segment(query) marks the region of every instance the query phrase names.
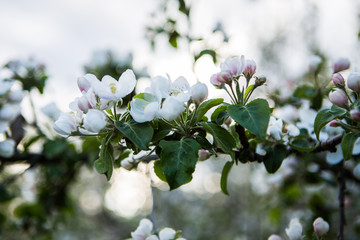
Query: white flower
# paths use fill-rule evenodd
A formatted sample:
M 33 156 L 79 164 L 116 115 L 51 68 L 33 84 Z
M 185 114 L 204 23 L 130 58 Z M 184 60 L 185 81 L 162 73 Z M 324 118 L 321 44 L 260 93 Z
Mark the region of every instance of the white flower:
M 15 147 L 16 142 L 12 139 L 7 139 L 4 141 L 0 142 L 0 156 L 5 157 L 10 157 L 14 155 Z
M 231 75 L 235 77 L 239 76 L 243 73 L 245 66 L 245 60 L 244 56 L 239 57 L 228 58 L 222 63 L 221 63 L 220 67 L 222 71 L 226 71 L 230 73 Z
M 7 121 L 11 121 L 13 120 L 19 115 L 20 111 L 20 105 L 16 104 L 13 104 L 7 103 L 3 105 L 0 110 L 0 120 Z
M 90 132 L 95 133 L 97 133 L 101 131 L 106 125 L 106 118 L 105 114 L 101 111 L 96 109 L 89 109 L 87 113 L 84 117 L 84 123 L 83 121 L 84 128 Z
M 145 91 L 154 95 L 159 99 L 167 98 L 171 96 L 175 97 L 178 101 L 187 102 L 190 98 L 190 86 L 188 82 L 183 76 L 178 77 L 173 83 L 169 78 L 165 78 L 161 76 L 157 76 L 151 79 L 151 85 L 149 89 L 148 87 Z
M 122 160 L 121 163 L 121 167 L 125 168 L 126 170 L 130 170 L 132 169 L 134 165 L 133 164 L 133 159 L 130 157 L 127 158 Z
M 91 87 L 91 83 L 87 78 L 86 76 L 82 76 L 84 77 L 79 77 L 77 80 L 78 87 L 81 92 L 87 92 Z M 93 79 L 93 76 L 95 75 L 89 74 L 88 73 L 87 77 Z M 98 79 L 95 76 L 96 80 Z
M 295 218 L 290 220 L 289 228 L 286 228 L 286 233 L 290 240 L 300 240 L 302 236 L 302 226 L 299 221 L 299 219 Z
M 130 103 L 130 113 L 133 118 L 136 122 L 142 123 L 143 122 L 151 121 L 157 116 L 160 109 L 160 103 L 158 99 L 153 95 L 148 93 L 144 93 L 144 99 L 140 98 L 133 98 L 133 99 Z
M 265 156 L 266 154 L 266 150 L 264 149 L 264 145 L 260 143 L 261 144 L 257 144 L 256 149 L 256 154 L 258 154 L 262 156 Z
M 326 221 L 322 220 L 324 219 L 320 217 L 316 219 L 313 223 L 313 227 L 316 234 L 316 235 L 321 236 L 325 235 L 329 230 L 329 225 Z
M 73 132 L 77 130 L 78 125 L 79 121 L 74 113 L 62 113 L 59 118 L 53 125 L 54 130 L 58 133 L 62 135 L 69 135 Z
M 267 131 L 267 134 L 274 138 L 276 140 L 281 140 L 282 129 L 283 127 L 283 123 L 281 119 L 277 119 L 271 116 L 270 119 Z
M 294 125 L 292 124 L 290 124 L 286 126 L 287 132 L 289 136 L 295 137 L 299 135 L 300 134 L 300 130 Z
M 175 120 L 184 110 L 185 109 L 184 104 L 184 103 L 177 100 L 176 97 L 171 96 L 167 98 L 166 98 L 162 105 L 162 106 L 159 113 L 161 117 L 169 121 Z
M 131 232 L 131 236 L 133 239 L 134 240 L 145 240 L 149 235 L 150 237 L 151 232 L 153 228 L 153 225 L 151 221 L 147 219 L 142 219 L 139 224 L 139 225 L 135 231 L 133 232 Z
M 59 118 L 59 117 L 61 113 L 61 112 L 57 106 L 54 102 L 52 102 L 41 108 L 41 110 L 45 115 L 54 120 Z
M 25 92 L 23 90 L 19 89 L 18 90 L 10 91 L 8 97 L 9 101 L 15 103 L 20 103 L 22 100 L 25 94 Z
M 175 236 L 176 232 L 174 229 L 169 228 L 165 228 L 163 229 L 159 232 L 159 236 L 160 240 L 173 240 Z
M 107 75 L 103 77 L 101 82 L 98 82 L 94 84 L 92 84 L 94 91 L 98 97 L 108 100 L 120 100 L 124 97 L 129 94 L 134 90 L 136 83 L 136 79 L 134 74 L 132 70 L 128 69 L 129 70 L 124 71 L 117 82 L 113 77 Z
M 6 80 L 4 80 L 0 79 L 0 96 L 1 96 L 5 94 L 10 90 L 14 83 L 14 81 Z
M 159 240 L 159 239 L 156 235 L 152 235 L 148 237 L 144 240 Z
M 282 240 L 282 238 L 278 235 L 272 234 L 272 236 L 271 234 L 267 240 Z
M 190 86 L 188 82 L 185 78 L 181 76 L 182 77 L 178 77 L 175 81 L 171 83 L 169 91 L 169 95 L 174 97 L 177 100 L 181 102 L 187 102 L 190 98 L 191 96 L 189 90 L 190 92 Z
M 198 104 L 205 100 L 207 98 L 208 94 L 208 89 L 206 85 L 202 83 L 198 82 L 190 88 L 191 98 L 194 102 Z
M 0 119 L 0 133 L 4 133 L 8 128 L 9 126 L 9 122 L 7 121 L 1 121 Z

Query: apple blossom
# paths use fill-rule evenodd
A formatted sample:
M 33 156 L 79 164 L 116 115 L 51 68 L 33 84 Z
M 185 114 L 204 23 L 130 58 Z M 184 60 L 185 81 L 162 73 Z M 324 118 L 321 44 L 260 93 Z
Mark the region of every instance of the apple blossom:
M 14 155 L 15 147 L 16 144 L 14 140 L 12 139 L 7 139 L 1 142 L 0 143 L 0 156 L 5 157 L 10 157 Z
M 198 152 L 198 157 L 199 155 L 198 159 L 199 161 L 203 161 L 209 159 L 210 155 L 210 154 L 207 150 L 203 149 L 200 149 Z
M 74 113 L 62 113 L 59 118 L 59 119 L 54 122 L 53 127 L 56 132 L 62 135 L 69 135 L 73 132 L 77 130 L 78 125 L 79 121 L 75 115 Z
M 360 111 L 357 109 L 352 109 L 350 112 L 350 117 L 352 120 L 357 122 L 360 121 Z
M 348 99 L 344 91 L 340 89 L 335 89 L 335 91 L 330 92 L 329 95 L 329 99 L 333 104 L 338 106 L 341 107 L 345 107 L 347 104 Z
M 130 114 L 136 122 L 142 123 L 143 122 L 151 121 L 158 116 L 160 108 L 160 103 L 158 99 L 153 95 L 148 93 L 144 93 L 144 99 L 140 98 L 133 98 L 133 99 L 130 103 Z
M 292 124 L 290 124 L 286 126 L 287 132 L 289 136 L 295 137 L 299 135 L 300 133 L 299 127 L 298 129 L 295 125 Z
M 184 104 L 184 103 L 177 100 L 176 97 L 171 96 L 167 98 L 166 98 L 164 102 L 163 101 L 162 106 L 159 112 L 160 116 L 165 119 L 169 121 L 175 120 L 184 110 L 185 109 Z
M 233 76 L 231 77 L 236 77 L 240 76 L 243 72 L 245 67 L 245 59 L 243 55 L 240 58 L 238 57 L 227 58 L 222 64 L 221 62 L 220 68 L 222 71 L 226 71 L 230 73 Z
M 0 133 L 3 133 L 7 130 L 9 126 L 9 122 L 8 121 L 4 121 L 0 120 Z
M 343 88 L 345 85 L 345 81 L 343 77 L 340 73 L 335 73 L 334 75 L 333 73 L 332 81 L 334 85 L 335 86 L 339 88 Z
M 250 80 L 253 75 L 255 74 L 256 68 L 256 64 L 254 60 L 246 59 L 245 62 L 245 67 L 243 73 L 246 78 L 246 79 Z
M 332 65 L 333 71 L 335 73 L 348 69 L 350 66 L 350 61 L 346 58 L 339 58 L 335 60 Z
M 175 236 L 176 232 L 174 229 L 169 228 L 165 228 L 163 229 L 159 232 L 159 236 L 160 240 L 173 240 Z
M 272 234 L 272 236 L 271 234 L 267 240 L 282 240 L 282 238 L 278 235 Z
M 133 240 L 144 240 L 149 236 L 151 235 L 151 232 L 153 228 L 153 225 L 151 221 L 147 219 L 142 219 L 139 224 L 139 225 L 135 231 L 130 233 Z
M 302 236 L 302 225 L 300 223 L 298 218 L 293 218 L 295 219 L 291 219 L 289 226 L 290 227 L 285 229 L 286 233 L 290 240 L 300 240 Z
M 347 84 L 348 88 L 349 88 L 354 91 L 357 92 L 360 90 L 360 72 L 354 72 L 350 73 L 347 80 Z
M 0 79 L 0 96 L 5 95 L 12 87 L 14 83 L 14 81 L 8 80 Z
M 7 103 L 3 105 L 2 106 L 0 110 L 0 120 L 7 121 L 11 121 L 15 119 L 19 114 L 20 112 L 20 105 L 16 104 Z
M 317 236 L 322 236 L 326 234 L 329 230 L 329 224 L 320 217 L 318 217 L 313 223 L 313 227 L 315 232 Z
M 283 123 L 281 119 L 277 119 L 271 116 L 270 119 L 267 131 L 267 134 L 274 138 L 276 140 L 281 140 L 282 129 L 283 127 Z
M 19 89 L 18 90 L 10 91 L 8 95 L 8 100 L 13 103 L 20 103 L 22 100 L 25 94 L 25 92 L 23 90 Z
M 101 98 L 108 100 L 120 100 L 124 97 L 129 94 L 134 90 L 136 83 L 136 79 L 134 74 L 132 70 L 129 69 L 124 72 L 123 72 L 118 81 L 116 80 L 112 77 L 107 75 L 103 77 L 101 82 L 94 82 L 93 81 L 92 86 L 96 95 Z
M 100 132 L 106 125 L 106 118 L 105 114 L 101 111 L 96 109 L 89 109 L 87 113 L 85 115 L 83 124 L 85 129 L 89 131 L 89 132 L 96 133 Z
M 219 88 L 223 88 L 225 84 L 231 84 L 232 80 L 232 75 L 227 71 L 219 71 L 221 72 L 212 75 L 210 79 L 210 81 L 215 87 Z
M 84 76 L 83 77 L 79 77 L 77 80 L 78 88 L 79 88 L 81 92 L 86 92 L 90 89 L 91 85 L 90 81 Z M 88 78 L 93 78 L 94 75 L 90 76 L 90 75 L 89 73 Z
M 48 104 L 45 106 L 41 108 L 41 111 L 47 116 L 51 119 L 55 120 L 58 119 L 61 113 L 61 112 L 58 108 L 56 104 L 53 102 L 49 104 Z
M 196 104 L 199 104 L 207 98 L 208 94 L 208 89 L 206 85 L 202 83 L 198 82 L 190 88 L 191 98 Z

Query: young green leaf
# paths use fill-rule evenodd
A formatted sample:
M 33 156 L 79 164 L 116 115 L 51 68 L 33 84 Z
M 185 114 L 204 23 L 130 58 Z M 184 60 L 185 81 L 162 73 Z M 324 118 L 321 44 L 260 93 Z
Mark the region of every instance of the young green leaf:
M 234 163 L 234 161 L 230 161 L 232 162 L 226 162 L 222 171 L 220 184 L 222 192 L 227 195 L 229 195 L 227 188 L 227 182 L 228 176 L 232 167 Z
M 330 109 L 324 109 L 318 112 L 314 122 L 314 131 L 317 137 L 317 139 L 319 139 L 319 135 L 322 128 L 328 123 L 336 118 L 344 116 L 347 112 L 345 109 L 334 106 Z
M 225 153 L 233 153 L 233 148 L 236 147 L 236 143 L 234 138 L 233 137 L 228 131 L 214 123 L 205 122 L 201 124 L 209 134 L 210 133 L 214 138 L 216 145 L 222 149 Z
M 351 158 L 352 156 L 353 149 L 355 141 L 357 140 L 360 135 L 358 132 L 347 132 L 343 137 L 341 143 L 341 147 L 343 152 L 344 160 L 347 160 Z
M 123 122 L 119 121 L 115 122 L 115 125 L 118 130 L 126 137 L 138 147 L 142 150 L 147 150 L 150 142 L 152 140 L 154 131 L 150 124 L 146 122 L 147 123 L 138 123 L 133 120 L 128 121 L 130 122 Z
M 242 105 L 230 105 L 227 110 L 230 116 L 238 123 L 260 138 L 262 139 L 265 138 L 268 125 L 270 117 L 270 109 L 267 101 L 263 99 L 255 99 L 244 106 Z
M 188 182 L 192 180 L 192 173 L 194 172 L 195 168 L 198 158 L 198 152 L 201 147 L 195 140 L 188 138 L 177 141 L 166 141 L 164 140 L 160 141 L 160 146 L 162 149 L 160 156 L 160 160 L 158 164 L 161 164 L 161 169 L 164 174 L 169 185 L 171 190 L 175 189 Z
M 213 107 L 218 105 L 222 103 L 223 101 L 223 99 L 222 98 L 218 98 L 216 99 L 212 99 L 202 102 L 198 108 L 196 110 L 195 116 L 194 118 L 196 121 L 197 122 L 201 121 L 202 118 L 207 112 L 209 110 Z
M 279 144 L 272 147 L 270 147 L 266 148 L 266 154 L 263 161 L 266 169 L 268 173 L 275 173 L 280 167 L 282 163 L 286 156 L 287 151 L 285 146 L 281 144 Z
M 99 173 L 101 174 L 105 174 L 107 178 L 107 180 L 110 180 L 113 170 L 113 164 L 114 160 L 113 155 L 113 148 L 111 144 L 109 137 L 105 137 L 102 141 L 99 159 L 98 159 L 94 162 L 94 166 Z

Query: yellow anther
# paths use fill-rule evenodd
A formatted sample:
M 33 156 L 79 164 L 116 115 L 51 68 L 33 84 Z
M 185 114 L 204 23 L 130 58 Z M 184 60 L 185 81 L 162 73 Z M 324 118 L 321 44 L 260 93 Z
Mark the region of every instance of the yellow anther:
M 116 90 L 116 88 L 115 83 L 111 83 L 109 84 L 111 92 L 114 94 L 115 94 Z

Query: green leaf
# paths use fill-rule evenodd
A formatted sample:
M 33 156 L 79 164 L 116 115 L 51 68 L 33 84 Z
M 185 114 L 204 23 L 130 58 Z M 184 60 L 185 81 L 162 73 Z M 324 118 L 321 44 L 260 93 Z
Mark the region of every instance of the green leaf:
M 113 164 L 114 160 L 113 155 L 113 148 L 109 137 L 105 137 L 102 141 L 99 159 L 98 159 L 94 162 L 94 166 L 99 173 L 101 174 L 105 174 L 107 178 L 107 180 L 110 180 L 113 170 Z
M 227 188 L 227 184 L 228 176 L 232 167 L 234 163 L 234 161 L 230 161 L 232 162 L 226 162 L 222 171 L 220 184 L 222 192 L 227 195 L 229 195 Z
M 201 147 L 195 140 L 188 138 L 186 139 L 182 139 L 179 141 L 168 141 L 162 140 L 159 145 L 162 149 L 160 156 L 160 160 L 161 168 L 164 174 L 169 185 L 171 190 L 175 189 L 188 182 L 192 180 L 192 173 L 194 172 L 195 168 L 198 158 L 198 152 Z
M 177 38 L 181 36 L 179 34 L 175 29 L 173 32 L 169 33 L 169 38 L 168 40 L 171 46 L 175 48 L 177 48 L 178 44 L 177 39 L 179 39 Z
M 161 162 L 159 161 L 155 161 L 154 166 L 154 171 L 157 177 L 161 180 L 165 182 L 167 182 L 166 177 L 161 167 Z
M 344 160 L 347 160 L 351 158 L 352 156 L 353 149 L 355 141 L 357 140 L 360 135 L 359 132 L 347 132 L 343 137 L 341 143 L 341 147 L 343 152 Z
M 206 50 L 203 50 L 198 54 L 195 56 L 194 57 L 195 62 L 203 56 L 206 55 L 210 55 L 212 57 L 213 63 L 216 63 L 217 61 L 217 55 L 215 50 L 208 49 L 204 49 Z
M 312 86 L 304 85 L 298 86 L 294 93 L 294 97 L 299 98 L 303 98 L 311 100 L 312 99 L 316 96 L 317 92 L 317 88 L 315 88 Z
M 198 135 L 199 136 L 195 136 L 195 140 L 200 144 L 202 148 L 207 150 L 210 151 L 215 154 L 214 149 L 213 151 L 213 146 L 205 137 Z
M 215 109 L 211 116 L 211 120 L 212 122 L 216 122 L 218 125 L 222 125 L 227 118 L 229 117 L 229 115 L 226 110 L 227 110 L 228 105 L 222 104 L 224 105 L 221 105 Z
M 314 122 L 314 131 L 317 137 L 317 139 L 319 139 L 319 135 L 321 130 L 326 124 L 335 119 L 341 117 L 343 117 L 347 112 L 345 109 L 334 106 L 330 109 L 324 109 L 318 112 Z
M 118 130 L 126 137 L 138 147 L 142 150 L 147 150 L 149 144 L 152 139 L 154 131 L 150 124 L 148 123 L 138 123 L 133 120 L 128 121 L 130 122 L 123 122 L 119 121 L 115 122 L 115 125 Z
M 201 124 L 205 129 L 208 132 L 213 136 L 216 144 L 219 147 L 226 153 L 233 153 L 233 148 L 236 147 L 236 143 L 234 138 L 233 137 L 228 131 L 221 127 L 216 124 L 212 123 L 205 122 Z
M 272 147 L 270 147 L 266 148 L 266 154 L 264 157 L 264 164 L 266 169 L 268 173 L 274 173 L 279 169 L 281 165 L 283 160 L 285 159 L 287 151 L 285 146 L 281 144 L 279 144 Z
M 230 105 L 227 110 L 230 116 L 238 123 L 260 138 L 262 139 L 265 138 L 268 125 L 270 117 L 270 109 L 267 101 L 263 99 L 255 99 L 244 106 L 240 105 Z
M 202 102 L 196 110 L 196 111 L 194 119 L 196 119 L 196 122 L 199 122 L 207 112 L 209 110 L 213 107 L 218 105 L 222 103 L 223 101 L 223 99 L 222 98 L 219 98 L 215 99 L 210 99 L 206 101 Z
M 316 146 L 316 145 L 311 143 L 308 139 L 301 137 L 300 137 L 293 140 L 289 143 L 289 146 L 294 149 L 303 152 L 308 152 L 313 150 Z

